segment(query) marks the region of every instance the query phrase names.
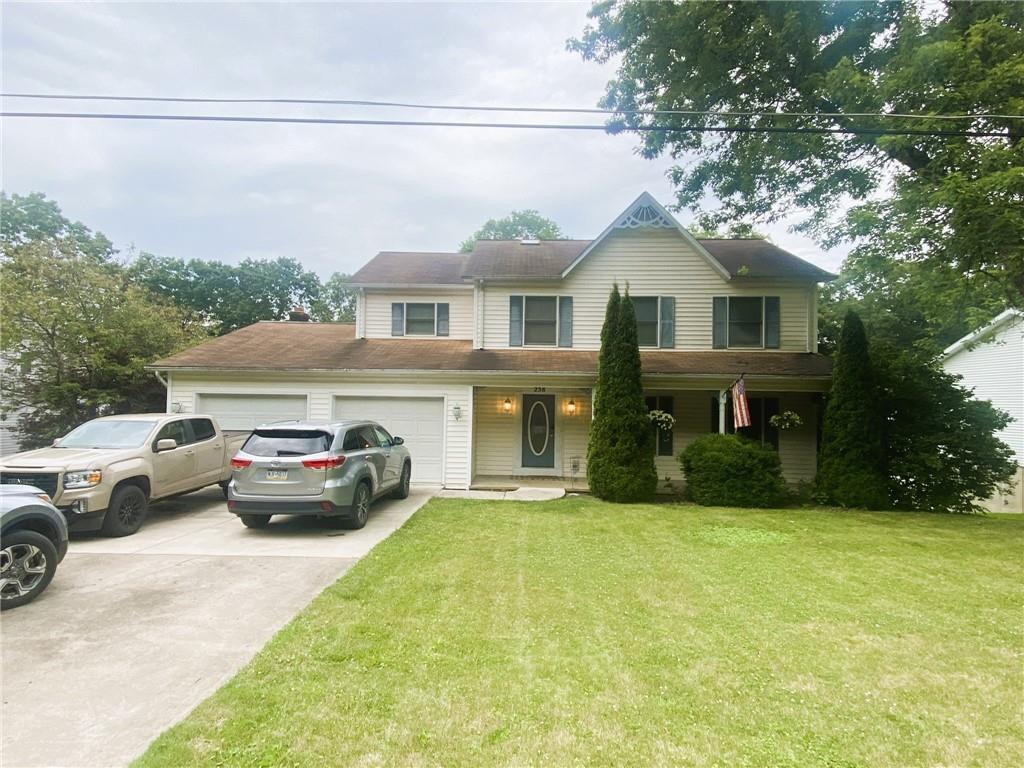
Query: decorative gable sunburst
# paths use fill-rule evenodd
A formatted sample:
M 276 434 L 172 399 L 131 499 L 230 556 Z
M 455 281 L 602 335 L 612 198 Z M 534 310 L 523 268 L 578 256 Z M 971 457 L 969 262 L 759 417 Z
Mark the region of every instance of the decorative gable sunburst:
M 674 229 L 678 226 L 676 222 L 664 215 L 652 205 L 646 204 L 641 204 L 636 206 L 623 216 L 618 219 L 615 225 L 616 227 L 629 229 L 646 227 Z
M 616 230 L 659 229 L 674 230 L 725 280 L 731 280 L 729 272 L 683 227 L 672 216 L 649 192 L 643 192 L 633 203 L 614 220 L 612 224 L 585 248 L 562 273 L 563 279 L 603 241 Z

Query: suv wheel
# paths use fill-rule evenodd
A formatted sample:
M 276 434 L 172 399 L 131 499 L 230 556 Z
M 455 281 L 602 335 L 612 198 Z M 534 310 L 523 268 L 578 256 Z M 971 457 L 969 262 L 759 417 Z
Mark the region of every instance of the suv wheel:
M 404 464 L 398 485 L 392 493 L 392 498 L 397 499 L 404 499 L 408 497 L 410 492 L 411 466 L 408 462 Z
M 17 530 L 3 536 L 3 547 L 0 551 L 0 609 L 14 608 L 32 601 L 42 593 L 53 578 L 57 565 L 57 554 L 55 546 L 46 536 L 32 530 Z
M 244 526 L 251 529 L 261 529 L 266 527 L 271 519 L 271 515 L 241 514 L 240 518 Z
M 367 522 L 371 500 L 370 487 L 368 483 L 364 481 L 359 483 L 354 493 L 353 501 L 351 511 L 349 516 L 345 518 L 344 527 L 350 529 L 360 529 L 364 527 Z
M 148 502 L 145 494 L 139 487 L 132 485 L 127 485 L 119 488 L 112 494 L 109 506 L 104 519 L 101 531 L 104 535 L 112 537 L 120 537 L 134 534 L 141 526 L 148 512 Z

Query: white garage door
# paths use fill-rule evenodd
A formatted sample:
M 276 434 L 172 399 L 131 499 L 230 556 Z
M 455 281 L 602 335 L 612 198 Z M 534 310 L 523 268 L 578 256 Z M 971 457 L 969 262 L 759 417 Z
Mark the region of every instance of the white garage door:
M 364 419 L 376 421 L 393 435 L 402 437 L 411 454 L 413 465 L 412 482 L 439 484 L 443 481 L 443 400 L 431 398 L 373 398 L 335 397 L 333 416 L 337 419 Z
M 303 395 L 246 395 L 224 394 L 198 394 L 196 406 L 197 412 L 215 416 L 224 430 L 251 430 L 261 424 L 278 421 L 303 420 L 307 419 L 307 398 Z

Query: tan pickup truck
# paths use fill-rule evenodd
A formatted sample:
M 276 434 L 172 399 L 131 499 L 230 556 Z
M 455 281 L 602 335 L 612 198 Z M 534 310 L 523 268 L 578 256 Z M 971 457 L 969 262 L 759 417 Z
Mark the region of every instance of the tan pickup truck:
M 213 417 L 195 414 L 135 414 L 105 417 L 86 422 L 55 442 L 52 447 L 15 454 L 0 460 L 0 483 L 34 484 L 50 495 L 54 504 L 65 513 L 71 532 L 100 531 L 109 536 L 123 536 L 135 533 L 144 521 L 150 501 L 184 494 L 215 484 L 225 487 L 231 476 L 230 461 L 249 433 L 224 434 Z

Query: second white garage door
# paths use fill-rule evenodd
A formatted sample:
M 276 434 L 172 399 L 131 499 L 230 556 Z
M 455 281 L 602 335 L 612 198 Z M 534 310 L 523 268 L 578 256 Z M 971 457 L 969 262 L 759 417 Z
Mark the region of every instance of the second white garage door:
M 439 484 L 443 482 L 443 446 L 444 432 L 443 423 L 444 411 L 443 400 L 439 398 L 390 398 L 336 397 L 334 403 L 334 419 L 365 419 L 378 422 L 393 435 L 402 437 L 410 452 L 413 463 L 412 482 Z

